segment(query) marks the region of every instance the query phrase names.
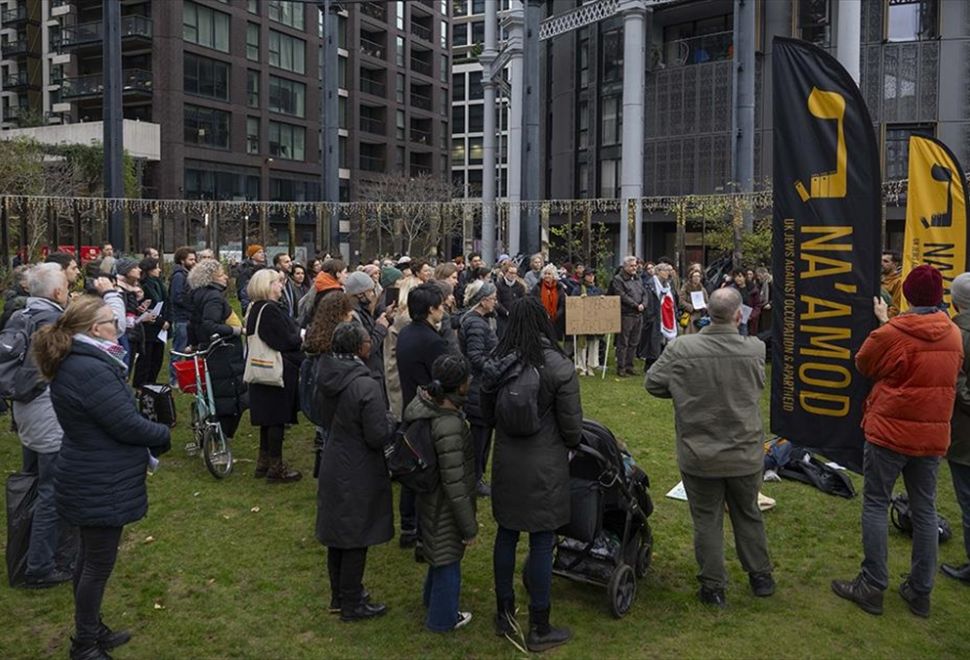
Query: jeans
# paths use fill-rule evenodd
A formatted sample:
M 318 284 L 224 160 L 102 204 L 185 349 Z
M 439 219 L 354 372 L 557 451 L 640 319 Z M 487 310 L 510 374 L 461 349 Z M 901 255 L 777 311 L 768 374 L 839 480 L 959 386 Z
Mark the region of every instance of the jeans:
M 529 542 L 530 546 L 528 560 L 525 570 L 527 582 L 529 583 L 530 608 L 542 611 L 550 608 L 552 571 L 552 554 L 555 543 L 555 534 L 552 530 L 540 532 L 529 532 Z M 496 595 L 499 602 L 514 600 L 514 588 L 513 583 L 515 570 L 516 548 L 519 538 L 520 532 L 499 526 L 496 535 L 493 553 L 493 566 Z
M 940 457 L 916 457 L 900 454 L 884 447 L 867 442 L 864 451 L 863 475 L 864 473 L 862 524 L 862 535 L 864 558 L 861 569 L 863 575 L 870 584 L 885 591 L 889 585 L 887 562 L 888 550 L 888 513 L 894 486 L 901 472 L 908 495 L 913 528 L 913 540 L 909 581 L 914 591 L 927 595 L 932 590 L 936 569 L 939 533 L 935 503 L 937 471 Z
M 772 572 L 772 567 L 768 552 L 766 535 L 762 515 L 757 502 L 762 476 L 760 471 L 751 475 L 725 478 L 707 478 L 681 472 L 694 529 L 694 550 L 699 569 L 698 580 L 704 588 L 721 591 L 727 586 L 728 576 L 725 568 L 723 523 L 726 503 L 734 534 L 737 554 L 744 570 L 750 574 Z
M 474 444 L 475 451 L 476 479 L 481 480 L 484 476 L 485 471 L 489 456 L 492 438 L 492 428 L 481 424 L 472 423 L 470 428 Z
M 349 613 L 356 609 L 360 602 L 363 589 L 362 580 L 366 562 L 367 548 L 344 549 L 328 547 L 327 558 L 331 592 L 332 596 L 339 594 L 342 612 Z
M 126 351 L 124 359 L 125 365 L 130 369 L 133 357 L 132 354 L 132 346 L 129 337 L 125 334 L 120 334 L 118 337 L 118 342 Z
M 91 642 L 97 639 L 101 618 L 101 606 L 106 584 L 112 572 L 117 556 L 118 547 L 123 527 L 80 527 L 80 551 L 74 577 L 75 616 L 76 638 L 78 642 Z
M 188 321 L 174 321 L 172 324 L 172 351 L 183 352 L 188 344 L 188 338 L 187 333 L 188 325 Z M 171 365 L 178 359 L 170 355 L 170 384 L 173 388 L 177 383 L 177 378 L 174 366 Z
M 623 314 L 621 318 L 621 332 L 617 335 L 616 344 L 616 363 L 618 372 L 632 370 L 640 339 L 642 323 L 642 318 L 641 314 L 631 315 Z
M 970 560 L 970 466 L 949 461 L 952 479 L 957 501 L 961 509 L 964 546 L 967 558 Z
M 426 626 L 431 632 L 450 632 L 458 622 L 459 602 L 461 583 L 461 568 L 460 560 L 443 566 L 429 566 L 424 586 L 423 597 L 423 603 L 427 609 Z
M 60 518 L 56 509 L 54 479 L 58 452 L 41 454 L 23 446 L 23 472 L 37 474 L 37 497 L 34 509 L 27 558 L 26 575 L 33 578 L 43 577 L 60 567 L 56 565 L 55 557 L 61 533 L 67 526 Z M 72 558 L 66 558 L 68 565 Z

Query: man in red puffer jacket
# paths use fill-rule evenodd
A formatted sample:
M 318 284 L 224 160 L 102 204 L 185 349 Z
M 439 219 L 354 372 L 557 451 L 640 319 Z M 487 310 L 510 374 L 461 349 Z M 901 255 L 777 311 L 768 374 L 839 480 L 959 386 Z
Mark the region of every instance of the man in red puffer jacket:
M 913 614 L 927 618 L 937 559 L 938 525 L 935 504 L 937 471 L 940 459 L 948 450 L 957 374 L 964 358 L 960 331 L 942 308 L 943 286 L 941 273 L 927 264 L 913 268 L 902 286 L 911 310 L 889 320 L 886 304 L 879 297 L 874 300 L 874 312 L 883 325 L 866 339 L 855 358 L 858 371 L 874 383 L 866 402 L 862 424 L 865 435 L 862 529 L 864 558 L 859 575 L 853 581 L 832 581 L 833 592 L 872 614 L 882 614 L 884 591 L 888 588 L 887 549 L 887 514 L 896 480 L 901 473 L 908 493 L 913 526 L 913 548 L 910 574 L 898 590 Z

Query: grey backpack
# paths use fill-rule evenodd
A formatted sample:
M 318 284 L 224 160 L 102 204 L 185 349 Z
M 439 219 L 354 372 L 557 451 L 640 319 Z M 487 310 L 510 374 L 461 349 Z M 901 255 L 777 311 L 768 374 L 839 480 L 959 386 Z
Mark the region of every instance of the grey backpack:
M 24 403 L 31 401 L 43 391 L 46 385 L 40 378 L 38 369 L 29 355 L 31 337 L 36 328 L 37 322 L 27 308 L 16 312 L 0 332 L 0 397 Z

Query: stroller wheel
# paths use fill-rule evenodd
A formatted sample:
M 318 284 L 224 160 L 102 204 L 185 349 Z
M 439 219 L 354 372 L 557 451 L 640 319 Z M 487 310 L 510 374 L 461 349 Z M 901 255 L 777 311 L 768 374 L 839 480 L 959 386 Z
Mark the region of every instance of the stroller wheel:
M 636 596 L 636 578 L 633 568 L 626 564 L 620 564 L 613 573 L 608 584 L 607 591 L 611 612 L 615 618 L 622 618 L 631 608 Z
M 652 534 L 648 526 L 645 531 L 641 536 L 636 555 L 636 562 L 634 566 L 636 576 L 639 580 L 645 576 L 650 566 L 652 559 Z

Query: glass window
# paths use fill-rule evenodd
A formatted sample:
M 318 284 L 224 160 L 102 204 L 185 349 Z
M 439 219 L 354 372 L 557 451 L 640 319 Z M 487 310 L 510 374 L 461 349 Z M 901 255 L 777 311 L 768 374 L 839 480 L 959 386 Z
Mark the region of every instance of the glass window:
M 405 26 L 405 2 L 399 0 L 395 2 L 395 22 L 397 30 L 404 30 Z
M 269 121 L 269 155 L 288 160 L 305 160 L 305 137 L 306 131 L 304 127 Z
M 395 167 L 397 172 L 403 174 L 405 169 L 406 152 L 405 147 L 401 146 L 397 146 L 395 150 Z
M 885 162 L 885 171 L 884 180 L 889 181 L 908 178 L 908 149 L 910 136 L 916 133 L 934 136 L 934 128 L 932 124 L 890 125 L 886 129 Z
M 931 39 L 937 37 L 937 12 L 938 0 L 889 0 L 887 27 L 887 37 L 889 41 L 914 41 Z
M 581 199 L 587 197 L 589 190 L 589 165 L 586 163 L 578 163 L 577 176 L 578 180 L 577 183 L 578 197 Z
M 259 90 L 260 72 L 252 70 L 247 70 L 247 105 L 251 107 L 259 107 Z
M 451 159 L 452 163 L 463 166 L 465 163 L 465 142 L 463 138 L 452 140 Z
M 301 2 L 296 2 L 284 0 L 269 0 L 268 5 L 268 17 L 272 20 L 294 28 L 300 30 L 304 30 L 304 23 L 305 15 L 304 10 L 305 4 Z
M 470 100 L 481 99 L 484 95 L 482 84 L 482 71 L 470 71 L 468 75 L 468 97 Z
M 830 0 L 799 0 L 798 15 L 800 38 L 821 47 L 830 47 L 830 30 L 831 26 L 830 15 Z
M 589 39 L 582 39 L 579 44 L 579 49 L 578 53 L 579 57 L 579 67 L 580 75 L 579 77 L 580 87 L 584 88 L 588 86 L 589 82 Z
M 468 105 L 468 133 L 481 133 L 484 129 L 483 123 L 484 121 L 484 105 L 479 103 Z
M 621 125 L 620 116 L 621 111 L 620 100 L 620 96 L 616 95 L 602 97 L 601 105 L 601 145 L 610 145 L 619 144 L 620 140 Z
M 184 141 L 188 144 L 213 148 L 228 149 L 230 144 L 230 113 L 219 110 L 186 104 L 184 108 Z
M 453 16 L 464 16 L 467 14 L 468 4 L 468 0 L 452 0 L 452 12 Z
M 306 85 L 301 83 L 273 76 L 269 77 L 269 110 L 302 118 L 305 114 Z
M 224 52 L 229 52 L 229 40 L 230 18 L 228 14 L 185 0 L 183 7 L 183 37 L 185 41 L 207 47 Z
M 395 60 L 397 65 L 403 67 L 405 64 L 405 41 L 404 37 L 398 36 L 395 39 Z
M 439 80 L 443 83 L 447 83 L 449 78 L 450 71 L 447 52 L 440 55 L 439 70 Z
M 259 56 L 260 28 L 258 24 L 251 23 L 247 23 L 246 50 L 247 59 L 251 61 L 259 61 Z
M 405 140 L 406 136 L 405 114 L 403 110 L 396 110 L 396 135 L 397 139 Z
M 471 24 L 472 44 L 484 44 L 484 21 L 476 21 Z
M 465 101 L 465 73 L 456 73 L 452 75 L 452 99 L 456 101 Z
M 453 27 L 452 38 L 452 46 L 463 46 L 467 45 L 467 41 L 468 31 L 467 24 L 461 23 L 463 24 L 457 24 Z
M 578 148 L 583 149 L 588 148 L 589 126 L 589 107 L 588 102 L 583 101 L 579 103 L 577 111 L 578 127 Z
M 605 34 L 603 38 L 603 82 L 617 82 L 622 81 L 623 59 L 623 43 L 622 30 L 613 30 Z
M 247 0 L 247 12 L 258 15 L 259 13 L 259 0 Z
M 184 90 L 186 94 L 206 97 L 223 101 L 229 101 L 229 65 L 223 62 L 198 56 L 190 53 L 185 53 L 183 61 L 184 79 Z
M 481 164 L 483 157 L 483 138 L 469 138 L 469 164 Z
M 405 75 L 402 73 L 397 73 L 395 77 L 396 77 L 396 84 L 395 93 L 396 102 L 403 104 L 405 101 Z
M 617 198 L 618 194 L 619 180 L 618 175 L 619 169 L 618 164 L 619 160 L 604 160 L 600 162 L 600 192 L 599 197 L 608 199 Z
M 452 125 L 455 134 L 465 133 L 465 104 L 456 104 L 452 106 Z
M 260 143 L 259 136 L 260 122 L 259 118 L 253 117 L 247 117 L 247 153 L 252 154 L 258 154 L 260 150 Z
M 485 13 L 485 0 L 472 0 L 472 7 L 471 11 L 472 15 L 477 15 Z
M 437 94 L 439 101 L 440 105 L 439 112 L 443 117 L 447 115 L 451 104 L 445 89 L 439 87 Z
M 269 61 L 270 65 L 286 70 L 301 74 L 305 73 L 305 41 L 270 29 L 269 36 Z
M 448 22 L 443 19 L 440 23 L 440 44 L 442 48 L 448 48 Z

